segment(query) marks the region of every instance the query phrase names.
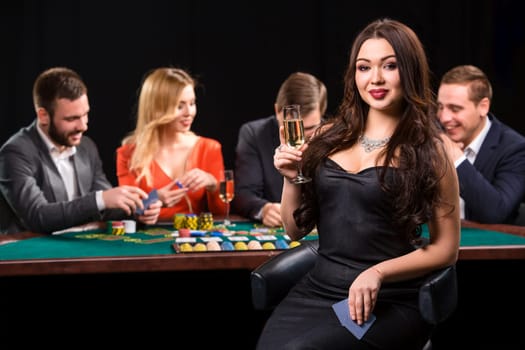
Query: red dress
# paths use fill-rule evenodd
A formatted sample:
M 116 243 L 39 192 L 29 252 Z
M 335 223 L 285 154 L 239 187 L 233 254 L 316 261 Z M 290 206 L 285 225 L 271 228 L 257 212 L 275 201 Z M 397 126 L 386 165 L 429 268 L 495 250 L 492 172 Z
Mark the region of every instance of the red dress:
M 130 185 L 139 187 L 148 193 L 155 188 L 157 189 L 165 186 L 174 180 L 164 172 L 154 160 L 151 165 L 152 186 L 148 186 L 144 178 L 138 183 L 136 182 L 138 175 L 134 172 L 130 172 L 129 165 L 134 149 L 134 145 L 127 144 L 122 146 L 117 149 L 117 156 L 116 163 L 118 181 L 119 185 Z M 224 167 L 222 151 L 222 145 L 216 140 L 200 136 L 189 155 L 186 164 L 185 172 L 195 168 L 199 168 L 213 175 L 218 181 L 221 178 Z M 222 215 L 226 214 L 226 205 L 219 197 L 218 187 L 214 193 L 207 192 L 204 188 L 200 190 L 187 192 L 187 196 L 189 199 L 194 213 L 199 214 L 204 211 L 208 211 L 213 214 Z M 159 217 L 159 221 L 172 221 L 175 214 L 180 213 L 190 213 L 190 210 L 184 198 L 172 207 L 162 207 Z

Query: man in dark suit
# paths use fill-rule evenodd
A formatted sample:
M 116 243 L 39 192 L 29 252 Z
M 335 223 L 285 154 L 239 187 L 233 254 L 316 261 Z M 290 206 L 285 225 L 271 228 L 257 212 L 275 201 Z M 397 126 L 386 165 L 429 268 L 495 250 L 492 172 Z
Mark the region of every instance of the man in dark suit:
M 448 153 L 455 162 L 460 184 L 461 208 L 462 218 L 483 223 L 513 223 L 517 216 L 520 205 L 525 196 L 525 137 L 498 120 L 489 110 L 492 96 L 492 87 L 487 77 L 479 68 L 469 65 L 454 67 L 442 77 L 438 93 L 438 116 L 449 137 L 443 137 Z
M 112 188 L 103 171 L 100 157 L 95 143 L 83 133 L 87 130 L 89 106 L 86 86 L 78 74 L 70 69 L 59 67 L 49 69 L 40 74 L 33 85 L 33 99 L 37 118 L 33 123 L 14 134 L 0 149 L 0 233 L 13 233 L 23 231 L 50 233 L 71 227 L 102 220 L 132 218 L 137 208 L 144 209 L 142 200 L 148 196 L 143 190 L 133 186 L 124 186 Z M 147 224 L 155 224 L 162 204 L 158 200 L 140 215 L 135 215 L 138 220 Z
M 283 83 L 278 92 L 276 101 L 274 105 L 275 115 L 245 123 L 240 127 L 236 149 L 235 172 L 235 196 L 232 204 L 236 213 L 251 219 L 261 221 L 264 225 L 272 227 L 281 226 L 280 207 L 283 179 L 272 163 L 275 149 L 280 145 L 279 129 L 282 124 L 282 110 L 285 105 L 296 104 L 301 105 L 301 114 L 303 118 L 305 135 L 307 138 L 311 136 L 319 124 L 327 109 L 327 93 L 325 85 L 313 75 L 301 72 L 297 72 L 290 75 Z

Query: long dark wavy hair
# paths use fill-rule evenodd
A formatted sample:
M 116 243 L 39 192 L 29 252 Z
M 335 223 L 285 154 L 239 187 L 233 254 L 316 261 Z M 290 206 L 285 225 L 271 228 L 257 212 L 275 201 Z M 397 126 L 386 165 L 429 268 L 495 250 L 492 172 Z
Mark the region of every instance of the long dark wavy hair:
M 436 109 L 435 96 L 431 89 L 430 72 L 423 46 L 414 31 L 400 22 L 390 19 L 379 19 L 369 24 L 356 38 L 351 49 L 349 63 L 345 75 L 345 84 L 343 100 L 334 118 L 324 121 L 331 126 L 321 125 L 304 154 L 303 167 L 304 173 L 314 179 L 319 166 L 324 159 L 334 153 L 349 148 L 355 144 L 364 130 L 369 108 L 360 96 L 355 82 L 356 60 L 359 50 L 365 41 L 372 38 L 382 38 L 387 40 L 394 49 L 401 83 L 404 93 L 403 110 L 399 118 L 399 122 L 390 140 L 378 159 L 384 159 L 384 164 L 378 164 L 379 179 L 383 190 L 392 200 L 394 227 L 406 233 L 408 239 L 412 241 L 421 236 L 421 225 L 429 221 L 433 208 L 440 200 L 438 188 L 439 182 L 449 164 L 445 155 L 443 145 L 439 136 L 440 130 L 435 113 Z M 319 203 L 314 192 L 315 180 L 303 186 L 301 206 L 294 213 L 294 217 L 299 228 L 303 233 L 308 233 L 315 227 L 319 213 Z M 393 176 L 385 176 L 387 167 L 379 165 L 391 165 L 397 168 Z

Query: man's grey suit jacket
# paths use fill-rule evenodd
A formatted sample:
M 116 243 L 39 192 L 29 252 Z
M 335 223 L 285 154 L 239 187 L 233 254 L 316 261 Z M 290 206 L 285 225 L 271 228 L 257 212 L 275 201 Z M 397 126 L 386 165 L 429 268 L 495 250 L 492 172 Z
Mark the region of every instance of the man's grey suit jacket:
M 38 132 L 35 120 L 31 125 L 21 129 L 8 140 L 0 149 L 0 233 L 11 233 L 25 231 L 47 233 L 95 221 L 123 218 L 126 214 L 121 210 L 106 210 L 102 213 L 98 210 L 96 200 L 96 191 L 108 189 L 112 187 L 103 171 L 102 164 L 96 144 L 88 137 L 84 135 L 73 157 L 80 197 L 70 201 L 68 200 L 65 186 L 44 142 Z

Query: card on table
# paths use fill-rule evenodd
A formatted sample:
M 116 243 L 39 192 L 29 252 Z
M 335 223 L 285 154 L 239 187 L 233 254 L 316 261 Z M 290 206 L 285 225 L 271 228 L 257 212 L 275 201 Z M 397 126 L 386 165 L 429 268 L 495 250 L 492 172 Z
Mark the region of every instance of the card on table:
M 144 209 L 148 209 L 151 204 L 157 200 L 159 199 L 158 194 L 156 189 L 153 189 L 149 194 L 147 198 L 143 200 Z M 145 210 L 138 208 L 136 210 L 136 214 L 141 215 L 143 215 Z
M 349 311 L 348 302 L 348 298 L 343 300 L 332 305 L 335 312 L 342 325 L 350 331 L 357 339 L 361 339 L 375 321 L 376 317 L 375 315 L 371 314 L 368 320 L 361 325 L 359 325 L 351 319 Z

